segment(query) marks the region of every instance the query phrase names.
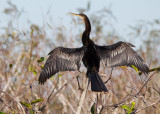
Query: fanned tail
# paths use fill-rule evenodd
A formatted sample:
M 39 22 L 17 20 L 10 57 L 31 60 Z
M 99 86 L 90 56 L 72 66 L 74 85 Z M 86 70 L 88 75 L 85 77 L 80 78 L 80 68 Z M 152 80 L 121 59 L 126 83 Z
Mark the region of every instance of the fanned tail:
M 98 73 L 99 72 L 95 72 L 94 71 L 86 73 L 88 74 L 88 78 L 90 79 L 91 83 L 91 90 L 95 92 L 108 92 L 108 90 L 105 85 Z

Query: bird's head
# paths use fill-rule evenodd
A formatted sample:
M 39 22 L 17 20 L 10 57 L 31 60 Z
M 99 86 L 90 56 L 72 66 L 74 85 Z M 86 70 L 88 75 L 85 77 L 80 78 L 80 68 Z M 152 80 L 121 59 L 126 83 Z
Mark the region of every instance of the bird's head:
M 79 13 L 81 14 L 70 13 L 68 14 L 74 15 L 80 17 L 83 21 L 84 24 L 85 22 L 85 31 L 90 32 L 91 31 L 91 27 L 90 22 L 88 18 L 85 14 Z
M 84 22 L 87 17 L 86 15 L 81 13 L 79 14 L 77 14 L 69 12 L 69 14 L 77 16 L 81 18 L 81 20 L 82 18 Z

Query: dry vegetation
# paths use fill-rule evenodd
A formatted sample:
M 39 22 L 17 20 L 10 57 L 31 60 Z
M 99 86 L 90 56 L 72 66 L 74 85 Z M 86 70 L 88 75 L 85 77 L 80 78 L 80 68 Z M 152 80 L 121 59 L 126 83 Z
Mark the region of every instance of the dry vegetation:
M 42 57 L 47 58 L 47 53 L 56 46 L 62 45 L 68 47 L 75 47 L 73 43 L 80 45 L 81 43 L 80 39 L 83 29 L 80 28 L 78 34 L 74 33 L 72 30 L 81 25 L 71 27 L 70 33 L 64 31 L 69 28 L 62 27 L 58 27 L 52 30 L 51 25 L 46 25 L 42 27 L 33 24 L 29 24 L 30 28 L 26 30 L 19 30 L 15 28 L 13 19 L 20 13 L 12 3 L 9 8 L 3 11 L 12 18 L 5 27 L 0 27 L 0 99 L 0 113 L 28 113 L 69 114 L 76 113 L 84 87 L 84 83 L 86 79 L 85 74 L 85 69 L 82 68 L 82 73 L 76 72 L 62 72 L 57 74 L 50 79 L 43 85 L 38 85 L 38 79 L 41 68 L 45 62 Z M 156 68 L 146 76 L 144 74 L 140 75 L 133 69 L 129 68 L 122 68 L 120 67 L 114 68 L 111 74 L 111 69 L 107 69 L 102 66 L 100 70 L 100 73 L 104 81 L 108 80 L 106 85 L 109 90 L 109 94 L 98 93 L 94 93 L 89 89 L 86 94 L 82 107 L 81 113 L 89 114 L 104 113 L 123 114 L 129 112 L 141 114 L 160 114 L 160 75 Z M 136 39 L 143 38 L 141 45 L 136 51 L 141 55 L 149 65 L 150 69 L 155 68 L 160 66 L 160 62 L 159 58 L 160 52 L 160 20 L 154 20 L 151 22 L 139 22 L 133 27 L 127 28 L 131 30 L 126 37 L 133 39 L 126 39 L 136 45 Z M 92 22 L 92 34 L 94 41 L 98 43 L 106 42 L 102 44 L 111 44 L 123 39 L 119 36 L 112 25 L 112 21 L 114 18 L 112 14 L 109 10 L 103 9 L 99 15 L 96 11 L 94 15 L 89 15 Z M 50 32 L 53 32 L 52 37 L 47 34 L 48 28 Z M 77 78 L 79 79 L 81 88 L 78 88 Z M 112 79 L 109 79 L 110 75 Z M 61 43 L 66 42 L 68 43 Z

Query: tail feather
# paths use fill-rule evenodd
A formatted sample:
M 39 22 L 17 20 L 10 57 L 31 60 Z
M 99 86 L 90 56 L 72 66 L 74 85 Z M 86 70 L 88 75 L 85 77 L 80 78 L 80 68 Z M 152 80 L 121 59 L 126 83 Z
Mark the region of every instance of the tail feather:
M 98 73 L 99 72 L 88 72 L 88 77 L 90 78 L 91 82 L 91 90 L 95 92 L 108 92 L 108 90 L 105 85 Z

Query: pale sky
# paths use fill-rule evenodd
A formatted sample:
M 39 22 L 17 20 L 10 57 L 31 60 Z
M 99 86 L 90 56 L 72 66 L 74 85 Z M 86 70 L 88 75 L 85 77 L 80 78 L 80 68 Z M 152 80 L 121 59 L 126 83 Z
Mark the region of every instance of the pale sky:
M 18 21 L 19 28 L 22 28 L 27 25 L 27 20 L 29 20 L 33 23 L 40 25 L 43 25 L 43 22 L 51 19 L 55 26 L 62 25 L 60 24 L 65 23 L 67 25 L 69 25 L 71 21 L 71 16 L 67 15 L 68 11 L 69 12 L 79 13 L 77 11 L 78 8 L 84 8 L 87 6 L 88 0 L 12 0 L 10 1 L 17 5 L 18 9 L 22 10 L 23 9 L 24 11 Z M 160 19 L 160 0 L 92 0 L 91 3 L 91 9 L 88 13 L 93 13 L 102 9 L 106 7 L 106 8 L 110 7 L 113 13 L 113 14 L 117 19 L 116 23 L 115 21 L 115 26 L 118 30 L 122 31 L 130 25 L 134 25 L 134 23 L 138 20 L 143 20 L 150 21 L 156 19 Z M 7 7 L 8 7 L 7 0 L 0 0 L 0 27 L 6 24 L 10 17 L 3 14 L 3 10 Z M 52 18 L 49 17 L 52 16 Z

